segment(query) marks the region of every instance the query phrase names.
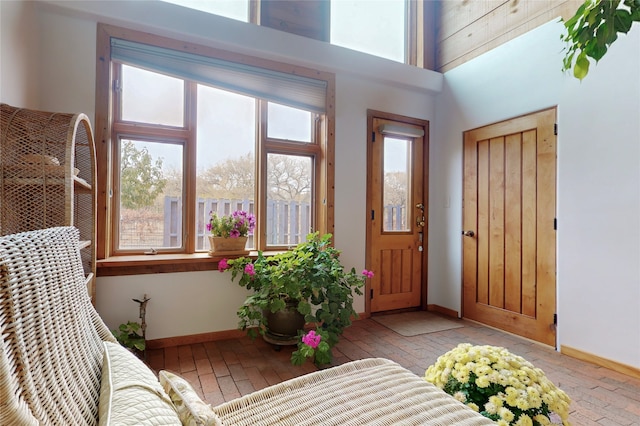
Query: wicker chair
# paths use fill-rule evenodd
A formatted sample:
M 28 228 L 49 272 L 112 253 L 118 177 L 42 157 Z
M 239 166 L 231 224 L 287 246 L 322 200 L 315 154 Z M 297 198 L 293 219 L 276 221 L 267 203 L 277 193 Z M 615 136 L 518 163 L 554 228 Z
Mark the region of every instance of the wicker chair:
M 73 227 L 58 227 L 0 237 L 0 361 L 0 425 L 57 424 L 58 425 L 97 424 L 103 353 L 103 341 L 115 341 L 114 337 L 95 311 L 88 296 L 79 248 L 79 232 Z
M 144 364 L 116 343 L 113 337 L 94 309 L 87 294 L 79 249 L 78 231 L 71 227 L 58 227 L 0 237 L 0 425 L 93 425 L 97 423 L 108 425 L 201 425 L 205 426 L 306 425 L 403 425 L 478 426 L 495 424 L 394 362 L 384 359 L 369 359 L 355 361 L 295 378 L 214 407 L 201 401 L 185 379 L 161 370 L 159 380 Z

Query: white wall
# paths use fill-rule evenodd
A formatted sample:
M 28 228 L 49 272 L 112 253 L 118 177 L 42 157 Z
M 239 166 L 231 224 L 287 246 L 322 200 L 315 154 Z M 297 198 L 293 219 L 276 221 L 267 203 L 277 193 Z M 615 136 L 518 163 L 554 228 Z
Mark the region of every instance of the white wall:
M 37 23 L 35 4 L 31 2 L 3 1 L 0 5 L 0 16 L 2 25 L 0 27 L 0 102 L 25 107 L 33 108 L 38 107 L 40 83 L 38 69 L 38 32 L 29 30 Z
M 640 25 L 636 25 L 629 35 L 620 37 L 600 63 L 593 67 L 583 83 L 560 71 L 563 44 L 559 41 L 563 26 L 555 20 L 445 74 L 445 87 L 438 99 L 434 136 L 431 141 L 430 236 L 429 302 L 461 311 L 461 263 L 462 133 L 466 130 L 558 105 L 557 247 L 558 344 L 640 368 Z M 446 199 L 451 199 L 451 207 L 445 208 Z
M 42 87 L 38 108 L 49 110 L 82 111 L 94 118 L 96 21 L 127 26 L 209 45 L 336 73 L 336 94 L 335 245 L 344 252 L 341 258 L 346 268 L 364 269 L 366 218 L 366 110 L 373 109 L 429 120 L 435 116 L 434 95 L 442 86 L 442 75 L 270 29 L 214 16 L 204 19 L 201 14 L 158 2 L 67 2 L 50 1 L 38 3 L 34 20 L 38 31 L 40 54 L 37 59 Z M 147 338 L 153 339 L 235 329 L 238 321 L 236 311 L 244 299 L 245 290 L 230 282 L 229 275 L 214 271 L 115 277 L 101 277 L 97 279 L 97 308 L 107 325 L 114 328 L 120 323 L 138 319 L 138 309 L 132 298 L 142 298 L 145 293 L 151 298 L 147 308 Z M 364 297 L 357 297 L 354 306 L 357 311 L 364 312 Z M 2 1 L 2 27 L 5 27 L 5 5 Z M 10 84 L 11 79 L 3 80 L 1 85 Z

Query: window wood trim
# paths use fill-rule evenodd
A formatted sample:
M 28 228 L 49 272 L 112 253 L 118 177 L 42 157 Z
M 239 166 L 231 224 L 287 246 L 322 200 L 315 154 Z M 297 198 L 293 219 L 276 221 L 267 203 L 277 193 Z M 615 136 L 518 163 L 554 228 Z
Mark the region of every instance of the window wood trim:
M 318 161 L 326 162 L 324 167 L 319 168 L 316 194 L 317 230 L 323 233 L 334 231 L 334 203 L 335 85 L 335 76 L 331 73 L 244 55 L 215 48 L 168 38 L 149 33 L 99 23 L 97 31 L 96 90 L 95 126 L 97 166 L 97 225 L 97 254 L 99 275 L 113 275 L 106 270 L 126 272 L 122 262 L 130 261 L 132 266 L 141 263 L 146 266 L 135 266 L 134 271 L 140 272 L 149 266 L 153 267 L 154 272 L 175 272 L 178 264 L 188 264 L 188 270 L 198 270 L 189 268 L 198 263 L 216 263 L 205 253 L 179 253 L 163 255 L 162 261 L 155 256 L 144 256 L 140 259 L 133 260 L 137 256 L 124 256 L 117 262 L 110 262 L 113 255 L 114 228 L 112 206 L 110 200 L 109 185 L 113 181 L 112 161 L 114 161 L 116 141 L 111 139 L 111 130 L 113 122 L 113 108 L 111 96 L 113 73 L 110 57 L 110 38 L 114 37 L 138 41 L 207 56 L 211 56 L 292 74 L 305 76 L 326 81 L 327 85 L 325 121 L 321 123 L 319 132 L 326 138 L 326 145 L 319 156 Z M 191 185 L 195 185 L 195 168 L 188 168 L 194 172 L 185 171 L 187 194 Z M 186 217 L 187 226 L 192 226 L 196 217 Z M 190 155 L 188 149 L 186 161 L 194 161 L 195 153 Z M 185 113 L 190 118 L 189 109 L 194 107 L 188 102 Z M 185 262 L 185 256 L 193 256 L 193 262 Z M 187 133 L 194 123 L 186 122 Z M 196 99 L 187 95 L 187 99 Z M 257 197 L 263 196 L 258 192 Z

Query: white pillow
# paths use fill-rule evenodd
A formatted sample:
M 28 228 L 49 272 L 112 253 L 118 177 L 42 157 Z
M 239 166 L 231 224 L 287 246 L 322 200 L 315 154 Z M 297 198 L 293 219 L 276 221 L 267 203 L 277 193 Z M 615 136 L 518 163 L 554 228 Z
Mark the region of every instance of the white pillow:
M 155 375 L 146 365 L 127 349 L 116 343 L 104 342 L 104 352 L 102 370 L 101 390 L 99 404 L 99 425 L 116 425 L 120 426 L 129 425 L 182 425 L 171 400 L 162 388 Z
M 190 384 L 184 378 L 167 371 L 163 370 L 159 372 L 159 379 L 163 388 L 170 397 L 184 426 L 222 426 L 222 422 L 212 409 L 211 405 L 201 400 Z

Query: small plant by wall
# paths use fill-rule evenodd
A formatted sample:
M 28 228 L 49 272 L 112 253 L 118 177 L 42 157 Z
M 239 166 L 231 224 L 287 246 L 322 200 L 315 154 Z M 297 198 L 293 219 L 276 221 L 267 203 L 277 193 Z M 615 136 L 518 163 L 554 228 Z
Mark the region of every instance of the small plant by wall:
M 142 321 L 140 323 L 132 321 L 129 321 L 120 325 L 117 330 L 112 330 L 112 333 L 118 342 L 129 349 L 141 358 L 144 358 L 146 346 L 146 305 L 150 299 L 145 294 L 142 300 L 136 299 L 131 299 L 139 304 L 139 317 Z

